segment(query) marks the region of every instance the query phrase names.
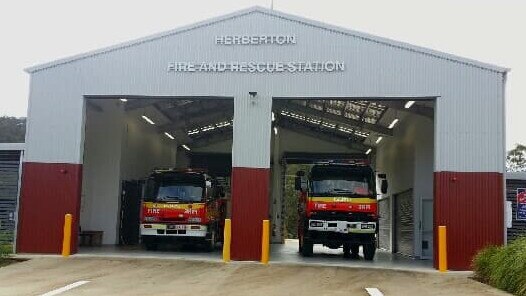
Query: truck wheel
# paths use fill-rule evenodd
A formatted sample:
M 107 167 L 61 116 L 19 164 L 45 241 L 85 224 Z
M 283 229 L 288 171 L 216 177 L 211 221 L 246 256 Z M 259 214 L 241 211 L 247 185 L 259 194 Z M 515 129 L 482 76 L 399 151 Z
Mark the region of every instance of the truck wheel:
M 368 261 L 372 261 L 374 259 L 376 248 L 375 244 L 364 244 L 363 247 L 364 259 Z
M 303 242 L 301 253 L 303 257 L 311 257 L 313 254 L 313 243 L 307 239 L 305 238 L 304 237 Z
M 143 241 L 144 247 L 145 245 L 146 250 L 150 251 L 154 251 L 158 249 L 158 243 L 156 242 L 152 239 L 147 239 Z
M 214 230 L 211 234 L 211 235 L 210 239 L 205 241 L 206 250 L 207 252 L 211 252 L 215 250 L 215 246 L 216 240 L 215 242 L 216 236 L 215 232 Z
M 357 257 L 359 257 L 359 245 L 357 244 L 351 244 L 350 246 L 350 250 L 352 254 L 353 255 Z
M 343 245 L 343 254 L 344 258 L 350 258 L 351 256 L 351 245 L 346 243 L 344 244 Z

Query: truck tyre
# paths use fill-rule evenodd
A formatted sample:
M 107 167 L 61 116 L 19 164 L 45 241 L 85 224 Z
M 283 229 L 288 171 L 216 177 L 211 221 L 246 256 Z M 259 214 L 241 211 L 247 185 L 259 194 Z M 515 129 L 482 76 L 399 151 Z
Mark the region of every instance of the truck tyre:
M 207 252 L 212 252 L 215 250 L 216 236 L 215 231 L 212 231 L 210 238 L 205 240 L 205 247 Z
M 309 239 L 303 238 L 303 241 L 301 253 L 303 257 L 311 257 L 313 254 L 313 244 Z
M 351 256 L 351 245 L 347 243 L 343 244 L 343 254 L 344 258 L 350 258 Z
M 150 251 L 154 251 L 158 249 L 158 243 L 153 239 L 149 239 L 145 238 L 144 240 L 143 238 L 143 243 L 146 249 L 146 250 Z
M 375 244 L 364 244 L 363 247 L 364 259 L 368 261 L 372 261 L 374 259 L 376 248 Z
M 357 244 L 351 244 L 350 246 L 350 250 L 353 256 L 358 257 L 359 257 L 359 245 Z

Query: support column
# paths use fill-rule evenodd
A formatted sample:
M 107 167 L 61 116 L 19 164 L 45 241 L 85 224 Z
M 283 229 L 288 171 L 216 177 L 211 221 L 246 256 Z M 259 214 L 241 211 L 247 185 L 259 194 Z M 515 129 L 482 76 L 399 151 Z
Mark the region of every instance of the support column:
M 271 116 L 272 99 L 270 95 L 258 94 L 252 96 L 248 92 L 235 96 L 234 103 L 234 124 L 232 162 L 232 226 L 231 259 L 236 260 L 259 260 L 261 255 L 262 220 L 269 218 L 270 160 Z
M 272 173 L 271 179 L 272 183 L 272 201 L 270 209 L 271 211 L 271 243 L 283 243 L 283 215 L 284 211 L 283 206 L 283 174 L 281 162 L 280 139 L 280 134 L 278 129 L 274 127 L 272 132 L 273 136 Z

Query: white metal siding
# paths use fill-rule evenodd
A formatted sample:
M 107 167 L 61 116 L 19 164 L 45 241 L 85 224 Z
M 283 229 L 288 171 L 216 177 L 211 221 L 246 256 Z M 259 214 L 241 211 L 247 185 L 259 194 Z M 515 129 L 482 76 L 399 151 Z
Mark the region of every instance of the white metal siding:
M 194 29 L 75 61 L 34 73 L 30 100 L 27 155 L 29 161 L 54 162 L 81 162 L 82 124 L 82 95 L 200 96 L 205 95 L 237 96 L 235 138 L 239 143 L 234 143 L 234 166 L 268 167 L 269 158 L 263 150 L 268 150 L 269 129 L 266 111 L 261 114 L 239 112 L 248 105 L 239 100 L 248 100 L 248 90 L 275 97 L 300 96 L 345 96 L 349 97 L 372 96 L 439 96 L 436 113 L 436 171 L 461 171 L 502 172 L 504 167 L 503 73 L 431 54 L 340 32 L 332 28 L 326 29 L 304 22 L 257 11 Z M 280 74 L 202 73 L 167 73 L 167 63 L 181 61 L 318 61 L 337 60 L 345 62 L 346 70 L 341 73 L 284 73 Z M 214 43 L 216 35 L 230 35 L 275 34 L 296 34 L 297 44 L 285 46 L 262 45 L 258 46 L 219 46 Z M 252 128 L 241 126 L 248 119 Z M 260 134 L 253 133 L 259 129 Z
M 270 168 L 270 163 L 271 115 L 272 99 L 269 95 L 259 94 L 253 98 L 248 93 L 240 94 L 234 98 L 234 122 L 232 166 L 235 167 L 260 168 Z

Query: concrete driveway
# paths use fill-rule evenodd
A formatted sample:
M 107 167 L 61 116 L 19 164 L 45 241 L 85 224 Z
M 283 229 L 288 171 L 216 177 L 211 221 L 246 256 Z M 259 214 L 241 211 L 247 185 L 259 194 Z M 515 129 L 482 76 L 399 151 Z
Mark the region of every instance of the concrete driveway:
M 336 295 L 368 295 L 364 288 L 369 287 L 377 288 L 386 295 L 507 295 L 507 294 L 472 280 L 465 274 L 447 274 L 359 268 L 309 266 L 278 264 L 264 266 L 257 263 L 239 263 L 235 262 L 228 264 L 213 262 L 167 259 L 138 259 L 78 258 L 42 257 L 0 268 L 0 295 L 183 295 L 226 295 L 230 296 L 263 295 L 301 295 L 305 296 Z M 61 288 L 65 291 L 54 294 L 49 292 Z

